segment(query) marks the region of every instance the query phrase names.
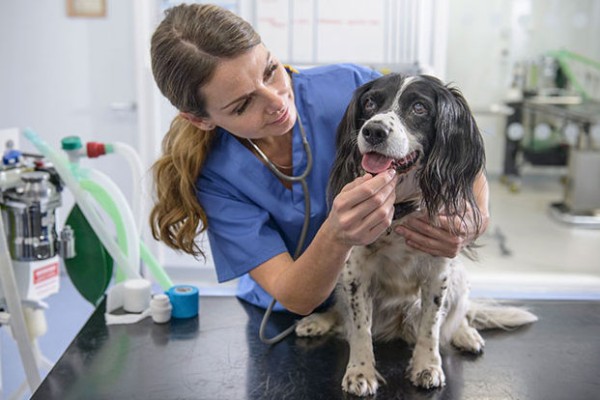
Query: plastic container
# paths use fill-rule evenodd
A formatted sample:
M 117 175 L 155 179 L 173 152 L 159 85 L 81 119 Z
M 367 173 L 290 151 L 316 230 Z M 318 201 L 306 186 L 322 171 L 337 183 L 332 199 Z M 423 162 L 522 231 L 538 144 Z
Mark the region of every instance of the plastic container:
M 154 295 L 150 302 L 151 315 L 154 322 L 160 324 L 168 322 L 171 318 L 172 308 L 169 297 L 165 294 L 158 294 Z

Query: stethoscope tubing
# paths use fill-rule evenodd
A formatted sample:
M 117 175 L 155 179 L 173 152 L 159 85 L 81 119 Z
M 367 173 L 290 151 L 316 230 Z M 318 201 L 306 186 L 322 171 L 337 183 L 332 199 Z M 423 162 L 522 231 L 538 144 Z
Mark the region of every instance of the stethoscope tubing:
M 305 211 L 303 225 L 294 255 L 294 261 L 301 255 L 307 234 L 310 221 L 311 208 L 309 188 L 306 179 L 313 167 L 313 157 L 301 119 L 298 113 L 298 123 L 303 145 L 307 159 L 307 163 L 304 171 L 300 174 L 295 176 L 282 173 L 273 163 L 260 148 L 249 139 L 247 140 L 265 162 L 267 166 L 275 176 L 284 181 L 295 183 L 300 183 L 303 191 Z M 259 329 L 259 337 L 262 342 L 270 345 L 278 343 L 290 334 L 295 330 L 295 324 L 289 327 L 285 330 L 272 338 L 267 338 L 264 331 L 277 299 L 273 299 L 266 310 Z

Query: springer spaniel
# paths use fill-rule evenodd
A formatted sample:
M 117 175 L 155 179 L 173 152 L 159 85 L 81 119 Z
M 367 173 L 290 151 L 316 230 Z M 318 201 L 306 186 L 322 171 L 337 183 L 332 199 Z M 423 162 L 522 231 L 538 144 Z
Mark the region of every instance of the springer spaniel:
M 444 386 L 445 380 L 439 347 L 449 342 L 460 350 L 480 354 L 485 343 L 475 328 L 514 327 L 538 320 L 534 315 L 520 308 L 495 305 L 485 305 L 469 301 L 469 287 L 465 269 L 460 260 L 433 256 L 407 247 L 403 237 L 393 233 L 393 226 L 401 223 L 406 216 L 421 212 L 435 225 L 439 213 L 463 218 L 470 209 L 478 227 L 481 219 L 473 191 L 474 180 L 484 169 L 485 158 L 483 141 L 466 101 L 457 89 L 444 85 L 439 79 L 429 76 L 406 76 L 391 74 L 377 79 L 357 89 L 337 132 L 337 153 L 329 184 L 330 194 L 334 196 L 341 191 L 342 187 L 364 173 L 378 174 L 394 167 L 399 175 L 396 191 L 395 215 L 392 227 L 371 245 L 354 247 L 339 278 L 335 305 L 324 313 L 311 315 L 301 320 L 296 327 L 297 336 L 318 336 L 341 327 L 346 333 L 350 348 L 350 355 L 342 385 L 343 390 L 359 396 L 373 395 L 383 379 L 375 368 L 372 339 L 387 340 L 400 338 L 415 346 L 406 374 L 414 385 L 428 389 Z

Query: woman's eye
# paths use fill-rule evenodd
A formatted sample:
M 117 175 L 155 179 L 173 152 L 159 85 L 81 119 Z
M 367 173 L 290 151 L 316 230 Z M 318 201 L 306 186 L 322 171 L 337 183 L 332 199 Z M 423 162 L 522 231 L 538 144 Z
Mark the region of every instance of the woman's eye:
M 418 102 L 413 105 L 413 111 L 418 115 L 422 115 L 426 114 L 428 110 L 427 109 L 422 103 Z
M 275 63 L 270 66 L 269 67 L 265 73 L 264 79 L 267 81 L 271 79 L 275 74 L 279 65 L 276 63 Z
M 234 110 L 234 113 L 238 115 L 242 115 L 245 111 L 249 105 L 251 101 L 251 98 L 249 97 L 245 99 L 241 105 Z
M 365 112 L 370 113 L 376 111 L 377 105 L 372 99 L 369 98 L 365 100 L 364 107 Z

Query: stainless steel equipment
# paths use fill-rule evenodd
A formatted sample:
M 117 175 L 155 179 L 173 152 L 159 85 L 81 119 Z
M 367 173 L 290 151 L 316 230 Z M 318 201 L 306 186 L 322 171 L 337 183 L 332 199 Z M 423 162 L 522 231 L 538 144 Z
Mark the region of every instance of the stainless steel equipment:
M 74 242 L 72 230 L 66 225 L 59 237 L 56 226 L 56 210 L 61 204 L 60 190 L 62 189 L 57 175 L 51 169 L 39 170 L 24 165 L 4 167 L 0 178 L 0 207 L 5 227 L 5 233 L 19 291 L 22 299 L 37 301 L 57 292 L 59 288 L 59 255 L 67 258 L 74 255 Z M 0 286 L 0 300 L 4 297 Z
M 56 224 L 56 209 L 61 206 L 61 195 L 62 185 L 59 177 L 52 166 L 36 155 L 26 155 L 15 149 L 7 142 L 0 166 L 0 312 L 3 317 L 0 323 L 8 325 L 16 342 L 27 379 L 10 398 L 21 398 L 28 386 L 32 394 L 40 383 L 39 367 L 50 369 L 53 365 L 41 352 L 37 343 L 37 338 L 45 333 L 47 326 L 45 319 L 43 298 L 59 291 L 60 273 L 59 255 L 67 258 L 74 255 L 74 245 L 73 232 L 66 226 L 58 236 Z

